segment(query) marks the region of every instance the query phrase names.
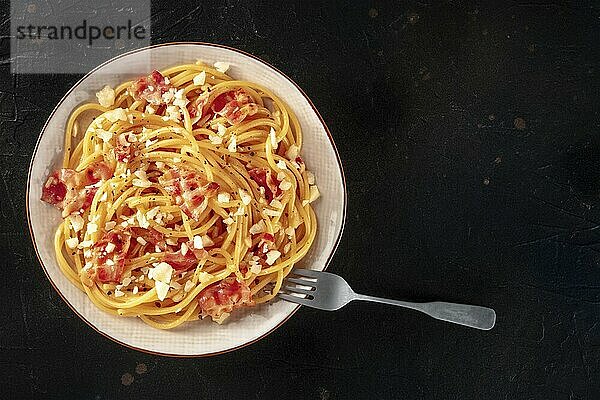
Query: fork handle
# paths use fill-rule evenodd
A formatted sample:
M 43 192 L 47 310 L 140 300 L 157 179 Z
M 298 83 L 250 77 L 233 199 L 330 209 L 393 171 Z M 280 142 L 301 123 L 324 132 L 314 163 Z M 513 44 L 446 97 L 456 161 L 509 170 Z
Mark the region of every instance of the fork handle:
M 394 305 L 420 311 L 436 319 L 454 323 L 478 329 L 489 330 L 493 328 L 495 324 L 496 316 L 495 311 L 490 308 L 478 306 L 444 302 L 438 302 L 418 303 L 395 300 L 357 294 L 355 298 L 357 300 L 368 301 L 387 304 Z

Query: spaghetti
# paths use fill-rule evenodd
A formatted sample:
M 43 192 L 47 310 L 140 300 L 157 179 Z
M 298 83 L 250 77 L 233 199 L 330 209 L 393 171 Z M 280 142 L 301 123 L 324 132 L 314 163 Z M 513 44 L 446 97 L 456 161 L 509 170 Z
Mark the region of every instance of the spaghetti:
M 64 275 L 88 296 L 100 310 L 121 316 L 137 316 L 153 327 L 166 329 L 207 316 L 221 324 L 235 309 L 269 301 L 279 292 L 283 279 L 306 254 L 315 239 L 317 223 L 311 203 L 319 197 L 319 190 L 299 153 L 302 146 L 302 134 L 299 121 L 287 105 L 266 88 L 251 82 L 235 80 L 226 74 L 229 65 L 221 62 L 211 66 L 198 63 L 172 67 L 111 88 L 107 86 L 97 93 L 98 103 L 86 103 L 75 110 L 67 123 L 63 167 L 50 175 L 42 190 L 42 200 L 61 208 L 63 220 L 56 231 L 54 243 L 57 261 Z M 95 116 L 84 132 L 79 132 L 79 124 L 89 112 Z

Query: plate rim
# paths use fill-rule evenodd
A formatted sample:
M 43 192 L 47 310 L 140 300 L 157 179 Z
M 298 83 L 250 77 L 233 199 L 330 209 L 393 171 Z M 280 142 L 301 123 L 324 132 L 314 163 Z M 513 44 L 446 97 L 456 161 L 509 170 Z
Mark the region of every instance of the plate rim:
M 323 118 L 312 101 L 299 85 L 283 72 L 271 64 L 252 54 L 236 48 L 225 45 L 198 41 L 177 41 L 151 45 L 123 53 L 103 62 L 88 72 L 73 84 L 57 103 L 39 132 L 29 165 L 27 177 L 27 183 L 25 197 L 25 205 L 29 232 L 35 252 L 36 257 L 44 272 L 45 276 L 59 296 L 67 305 L 81 320 L 95 331 L 111 341 L 130 349 L 154 355 L 176 358 L 190 358 L 209 357 L 232 352 L 255 343 L 269 335 L 279 328 L 293 316 L 301 306 L 298 305 L 279 323 L 258 337 L 254 339 L 234 347 L 219 351 L 199 354 L 184 354 L 172 353 L 150 350 L 131 345 L 113 337 L 100 329 L 82 315 L 76 309 L 66 298 L 51 278 L 40 256 L 35 236 L 33 232 L 29 204 L 32 168 L 39 149 L 40 142 L 49 122 L 54 116 L 57 110 L 69 95 L 87 78 L 105 65 L 123 57 L 155 48 L 178 45 L 196 45 L 220 48 L 238 53 L 251 58 L 259 62 L 278 73 L 290 82 L 306 100 L 317 116 L 326 133 L 335 153 L 339 171 L 342 179 L 343 189 L 343 201 L 342 218 L 340 230 L 330 253 L 327 257 L 323 270 L 327 269 L 332 260 L 341 241 L 346 222 L 347 206 L 348 201 L 346 181 L 342 162 L 339 153 L 329 129 Z

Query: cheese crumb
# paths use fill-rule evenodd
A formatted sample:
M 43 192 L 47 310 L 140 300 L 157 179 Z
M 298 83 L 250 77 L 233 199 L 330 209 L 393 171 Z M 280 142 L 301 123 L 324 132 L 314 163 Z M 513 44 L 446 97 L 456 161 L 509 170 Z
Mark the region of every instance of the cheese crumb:
M 222 137 L 215 135 L 209 135 L 209 139 L 211 143 L 217 145 L 222 144 L 223 140 Z
M 161 207 L 157 206 L 153 208 L 146 213 L 146 217 L 149 219 L 154 219 L 154 218 L 157 214 Z
M 161 281 L 155 281 L 155 288 L 157 296 L 160 301 L 163 301 L 166 297 L 168 293 L 169 287 L 169 285 Z
M 266 225 L 264 220 L 262 220 L 257 223 L 251 226 L 249 231 L 252 235 L 260 233 L 265 232 L 266 228 Z
M 248 192 L 243 189 L 240 188 L 238 191 L 243 204 L 245 205 L 249 205 L 251 203 L 252 199 Z
M 267 253 L 266 262 L 269 265 L 273 265 L 276 260 L 281 256 L 281 252 L 280 252 L 276 250 L 271 250 Z
M 292 161 L 296 159 L 298 157 L 300 148 L 297 145 L 293 144 L 292 144 L 286 152 L 286 154 L 285 152 L 287 158 Z
M 68 247 L 72 249 L 76 248 L 78 246 L 79 242 L 78 238 L 77 237 L 73 237 L 73 238 L 68 239 L 65 241 Z
M 230 142 L 228 146 L 228 151 L 232 153 L 238 152 L 237 151 L 237 144 L 236 135 L 231 134 Z
M 198 278 L 201 283 L 204 283 L 209 281 L 214 277 L 213 275 L 203 271 L 200 271 L 198 274 Z
M 253 274 L 257 274 L 261 272 L 262 268 L 261 268 L 260 264 L 256 263 L 251 263 L 250 270 Z
M 200 236 L 196 235 L 193 238 L 193 247 L 196 249 L 203 249 L 203 246 L 202 239 Z
M 111 122 L 116 122 L 120 120 L 122 121 L 126 121 L 128 120 L 126 111 L 122 108 L 116 108 L 116 109 L 108 111 L 103 115 Z
M 193 84 L 199 86 L 204 85 L 204 84 L 206 80 L 206 73 L 205 71 L 201 71 L 200 73 L 196 75 L 193 79 Z
M 243 205 L 241 206 L 240 206 L 234 214 L 234 216 L 242 216 L 246 214 L 245 209 Z
M 116 247 L 114 243 L 108 243 L 105 248 L 106 253 L 112 253 L 115 249 Z
M 227 129 L 223 124 L 219 123 L 217 125 L 217 134 L 220 136 L 224 136 L 226 133 Z
M 137 187 L 146 188 L 150 187 L 153 184 L 149 180 L 135 179 L 132 180 L 132 185 Z
M 115 290 L 114 295 L 116 297 L 121 297 L 125 295 L 125 293 L 120 290 L 116 289 L 118 290 Z
M 302 206 L 306 206 L 306 205 L 311 203 L 318 199 L 320 197 L 320 193 L 318 187 L 315 185 L 311 186 L 310 185 L 309 194 L 309 198 L 302 201 Z
M 226 73 L 230 66 L 230 64 L 226 62 L 215 62 L 214 65 L 215 69 L 220 72 L 222 73 Z
M 274 148 L 272 149 L 277 149 L 278 145 L 276 134 L 276 133 L 273 127 L 272 128 L 271 126 L 269 135 L 272 147 Z
M 273 199 L 270 204 L 272 207 L 280 209 L 283 208 L 283 204 L 277 199 Z
M 230 200 L 230 194 L 225 192 L 224 192 L 217 194 L 217 201 L 220 203 L 228 203 Z
M 234 223 L 234 220 L 230 217 L 228 218 L 223 220 L 223 224 L 224 223 L 228 225 L 230 225 Z
M 266 208 L 263 211 L 264 215 L 275 217 L 277 217 L 281 215 L 281 211 L 273 210 Z
M 311 186 L 310 185 L 309 193 L 310 197 L 309 198 L 309 202 L 311 203 L 318 199 L 320 197 L 320 193 L 318 187 L 315 185 Z
M 150 225 L 144 214 L 140 211 L 142 210 L 138 210 L 136 214 L 136 218 L 141 228 L 148 228 Z
M 188 252 L 188 245 L 187 247 L 186 243 L 182 243 L 181 246 L 181 253 L 184 257 Z
M 95 130 L 97 136 L 105 142 L 105 143 L 110 141 L 114 136 L 113 132 L 107 131 L 99 128 Z
M 292 185 L 292 183 L 287 180 L 284 180 L 280 183 L 279 188 L 285 191 L 291 189 Z
M 285 170 L 283 169 L 287 169 L 287 165 L 286 164 L 283 160 L 279 160 L 278 162 L 277 160 L 277 165 L 280 169 Z
M 100 91 L 96 93 L 96 96 L 100 105 L 104 107 L 109 107 L 113 105 L 115 101 L 115 92 L 110 86 L 106 85 Z
M 89 234 L 96 233 L 98 230 L 98 225 L 94 223 L 89 223 L 87 227 L 87 231 Z
M 166 283 L 170 283 L 172 277 L 173 269 L 168 263 L 164 262 L 160 262 L 153 268 L 148 270 L 148 277 L 153 280 L 162 282 Z
M 78 232 L 83 228 L 84 222 L 83 218 L 78 214 L 74 214 L 76 215 L 71 215 L 69 218 L 74 231 Z
M 147 241 L 142 237 L 140 236 L 136 238 L 136 240 L 139 244 L 144 245 L 148 244 L 147 243 Z
M 194 286 L 193 282 L 191 280 L 187 280 L 184 286 L 184 292 L 188 292 L 191 291 Z
M 134 295 L 138 293 L 139 289 L 138 286 L 134 286 L 132 293 L 134 294 Z
M 214 245 L 214 244 L 213 240 L 207 235 L 203 235 L 205 236 L 202 236 L 202 243 L 204 247 L 208 247 Z
M 146 105 L 145 110 L 146 113 L 152 115 L 153 113 L 154 115 L 156 111 L 155 107 L 154 109 L 151 105 Z

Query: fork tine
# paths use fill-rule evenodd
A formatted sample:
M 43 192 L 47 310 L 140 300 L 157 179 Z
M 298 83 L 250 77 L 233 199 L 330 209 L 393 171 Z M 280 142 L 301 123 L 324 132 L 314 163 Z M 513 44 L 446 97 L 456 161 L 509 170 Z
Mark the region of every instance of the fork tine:
M 314 287 L 316 282 L 307 280 L 306 279 L 296 278 L 286 278 L 285 281 L 288 282 L 296 283 L 297 284 L 312 287 Z
M 284 285 L 284 289 L 290 292 L 298 293 L 300 294 L 313 295 L 314 297 L 315 292 L 314 290 L 298 288 L 298 287 L 286 285 L 285 287 Z
M 283 299 L 298 304 L 310 306 L 311 301 L 310 299 L 302 298 L 295 296 L 287 294 L 281 293 L 279 293 L 278 296 Z
M 311 278 L 316 279 L 319 277 L 319 271 L 310 270 L 306 269 L 293 269 L 292 272 L 294 274 Z

